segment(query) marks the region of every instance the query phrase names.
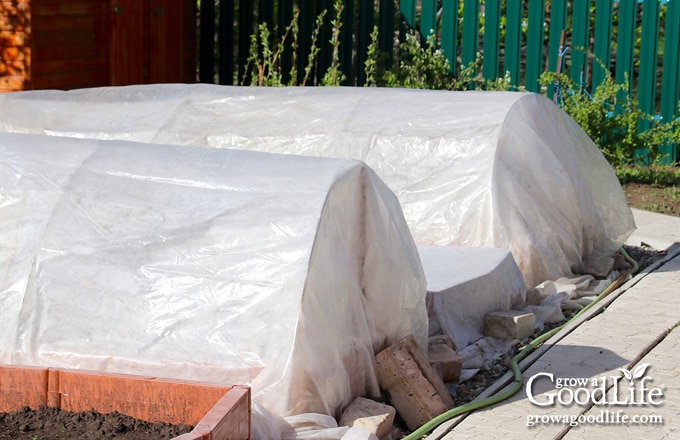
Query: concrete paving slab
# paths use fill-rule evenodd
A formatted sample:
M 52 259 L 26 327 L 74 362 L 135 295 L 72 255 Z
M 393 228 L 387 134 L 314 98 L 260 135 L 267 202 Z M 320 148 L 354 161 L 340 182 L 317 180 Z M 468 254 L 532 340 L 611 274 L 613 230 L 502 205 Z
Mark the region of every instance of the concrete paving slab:
M 677 358 L 671 354 L 680 351 L 680 330 L 676 327 L 656 346 L 639 361 L 637 365 L 649 364 L 645 375 L 652 379 L 647 386 L 652 387 L 657 387 L 663 391 L 660 405 L 641 405 L 624 407 L 612 405 L 608 405 L 592 409 L 585 414 L 596 419 L 603 414 L 607 423 L 585 423 L 566 429 L 564 439 L 569 440 L 591 439 L 600 440 L 607 440 L 612 438 L 627 439 L 672 439 L 680 436 L 680 373 L 680 367 L 677 362 Z M 622 422 L 624 417 L 628 417 L 628 423 Z M 640 388 L 638 379 L 635 384 Z
M 524 372 L 524 386 L 513 398 L 467 416 L 448 432 L 435 438 L 559 438 L 566 434 L 578 436 L 581 431 L 571 429 L 564 421 L 578 416 L 587 409 L 588 404 L 563 404 L 559 401 L 544 407 L 531 402 L 526 387 L 530 378 L 537 375 L 529 392 L 537 402 L 549 402 L 551 398 L 567 400 L 576 393 L 582 401 L 588 393 L 595 393 L 598 383 L 613 393 L 613 383 L 621 384 L 626 383 L 615 380 L 621 377 L 621 367 L 630 371 L 645 363 L 654 364 L 665 355 L 672 360 L 677 352 L 675 329 L 680 321 L 680 257 L 676 256 L 655 270 L 638 278 L 632 286 L 624 285 L 615 300 L 601 313 L 584 322 L 546 351 Z M 589 432 L 610 438 L 619 435 L 624 437 L 648 434 L 639 425 L 613 426 L 627 431 L 610 431 L 611 424 L 600 428 L 591 428 Z M 669 372 L 655 383 L 663 383 L 667 394 L 680 388 L 680 380 L 671 361 L 668 366 L 659 362 L 659 368 Z M 676 417 L 680 409 L 680 390 L 676 396 L 666 396 L 662 415 Z M 583 385 L 569 384 L 560 391 L 555 381 L 568 379 L 586 380 Z M 668 430 L 656 432 L 662 437 L 654 436 L 650 438 L 671 438 L 676 427 L 672 423 Z M 593 404 L 598 415 L 603 408 Z M 670 332 L 674 338 L 663 339 Z
M 626 241 L 626 244 L 634 246 L 648 245 L 656 249 L 663 250 L 668 248 L 675 243 L 680 243 L 680 217 L 670 216 L 637 209 L 632 209 L 633 215 L 637 228 Z

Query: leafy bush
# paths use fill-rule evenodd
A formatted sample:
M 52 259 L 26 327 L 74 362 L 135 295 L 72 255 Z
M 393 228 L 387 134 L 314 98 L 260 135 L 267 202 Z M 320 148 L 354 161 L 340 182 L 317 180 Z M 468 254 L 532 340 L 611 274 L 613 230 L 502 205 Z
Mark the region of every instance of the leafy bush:
M 382 68 L 386 55 L 379 52 L 378 47 L 378 28 L 374 27 L 371 37 L 371 43 L 369 47 L 365 67 L 367 77 L 366 86 L 395 87 L 442 90 L 468 90 L 473 89 L 496 90 L 510 90 L 510 79 L 507 75 L 495 81 L 486 80 L 480 75 L 482 59 L 479 53 L 475 62 L 463 67 L 457 75 L 452 74 L 447 58 L 437 44 L 435 35 L 431 34 L 424 42 L 420 34 L 415 31 L 408 32 L 405 36 L 405 40 L 399 43 L 395 48 L 393 68 L 387 69 Z
M 298 82 L 297 62 L 298 52 L 298 39 L 299 29 L 298 22 L 300 10 L 294 6 L 293 17 L 279 41 L 272 48 L 271 43 L 271 32 L 267 23 L 261 23 L 250 38 L 249 56 L 247 60 L 244 76 L 240 84 L 245 84 L 248 78 L 251 85 L 262 86 L 291 86 L 298 85 L 305 86 L 310 79 L 319 50 L 317 43 L 319 32 L 327 11 L 323 10 L 317 15 L 311 37 L 311 43 L 303 78 Z M 330 43 L 333 47 L 331 64 L 324 74 L 321 85 L 328 86 L 338 86 L 345 78 L 340 69 L 339 56 L 339 40 L 342 23 L 340 18 L 342 10 L 342 4 L 341 0 L 335 0 L 334 5 L 334 16 L 331 23 L 333 28 Z M 282 57 L 287 41 L 291 39 L 292 65 L 289 75 L 290 79 L 287 83 L 283 83 Z
M 680 143 L 680 119 L 661 122 L 641 110 L 633 96 L 627 80 L 622 84 L 617 84 L 603 63 L 595 59 L 607 73 L 602 83 L 592 94 L 564 73 L 544 72 L 539 80 L 543 87 L 555 87 L 558 105 L 577 122 L 598 146 L 613 167 L 628 170 L 631 165 L 658 165 L 662 163 L 661 146 Z M 457 75 L 452 74 L 448 61 L 438 45 L 434 33 L 425 39 L 415 31 L 407 32 L 405 40 L 394 47 L 392 68 L 384 68 L 387 56 L 378 50 L 378 26 L 373 30 L 365 64 L 366 85 L 371 86 L 450 90 L 513 90 L 508 74 L 492 82 L 481 77 L 482 58 L 479 53 L 474 63 L 461 67 Z M 326 11 L 319 13 L 312 35 L 311 48 L 302 80 L 297 79 L 298 23 L 299 11 L 296 7 L 293 19 L 274 48 L 270 47 L 271 34 L 266 24 L 261 24 L 251 38 L 250 54 L 246 71 L 251 84 L 264 86 L 307 85 L 318 53 L 317 39 Z M 331 44 L 333 48 L 331 65 L 324 74 L 321 85 L 340 85 L 344 78 L 340 70 L 338 46 L 341 26 L 342 1 L 335 0 Z M 289 84 L 282 84 L 281 57 L 288 37 L 291 41 L 293 60 Z M 648 179 L 660 181 L 668 180 L 657 166 L 645 171 L 655 176 Z M 620 171 L 623 179 L 632 179 L 634 172 Z
M 586 89 L 574 83 L 568 75 L 545 72 L 541 75 L 540 82 L 545 87 L 556 87 L 557 101 L 563 110 L 577 122 L 598 146 L 612 166 L 639 165 L 659 165 L 664 158 L 659 151 L 659 147 L 680 142 L 680 120 L 660 122 L 640 109 L 636 99 L 631 95 L 628 80 L 621 84 L 616 83 L 604 65 L 600 62 L 603 69 L 608 72 L 604 80 L 591 95 Z
M 658 167 L 652 166 L 650 167 L 617 167 L 615 171 L 620 183 L 623 185 L 634 183 L 643 184 L 652 184 L 666 187 L 669 186 L 680 185 L 680 169 L 675 169 L 668 167 Z

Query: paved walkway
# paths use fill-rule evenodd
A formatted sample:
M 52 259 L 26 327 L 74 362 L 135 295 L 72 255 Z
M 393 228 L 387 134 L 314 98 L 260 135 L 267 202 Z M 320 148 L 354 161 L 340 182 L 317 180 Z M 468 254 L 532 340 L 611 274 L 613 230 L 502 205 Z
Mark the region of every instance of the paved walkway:
M 640 241 L 668 251 L 668 258 L 648 268 L 608 296 L 577 321 L 570 325 L 537 350 L 522 363 L 524 382 L 521 390 L 511 399 L 449 421 L 433 432 L 427 439 L 465 439 L 470 438 L 501 439 L 551 438 L 578 439 L 680 439 L 680 368 L 678 364 L 680 345 L 680 244 L 680 222 L 679 218 L 634 211 L 638 230 L 629 240 L 629 244 L 640 245 Z M 623 376 L 622 367 L 634 376 L 632 382 Z M 558 389 L 557 381 L 568 382 Z

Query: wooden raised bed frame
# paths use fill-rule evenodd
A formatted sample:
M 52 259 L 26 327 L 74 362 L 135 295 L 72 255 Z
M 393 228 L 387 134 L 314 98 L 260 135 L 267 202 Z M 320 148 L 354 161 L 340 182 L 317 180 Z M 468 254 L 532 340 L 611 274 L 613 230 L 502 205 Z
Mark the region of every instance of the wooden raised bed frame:
M 206 383 L 182 381 L 143 376 L 114 374 L 85 371 L 23 366 L 5 365 L 0 367 L 0 412 L 11 412 L 27 406 L 34 410 L 43 405 L 73 412 L 93 410 L 101 413 L 118 412 L 145 421 L 196 426 L 191 432 L 180 436 L 176 440 L 199 440 L 248 439 L 250 435 L 250 388 L 245 386 L 230 386 Z

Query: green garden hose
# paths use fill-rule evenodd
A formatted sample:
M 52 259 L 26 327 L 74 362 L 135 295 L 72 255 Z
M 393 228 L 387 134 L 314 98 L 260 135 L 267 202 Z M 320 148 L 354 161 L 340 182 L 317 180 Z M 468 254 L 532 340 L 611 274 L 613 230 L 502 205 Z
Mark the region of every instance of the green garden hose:
M 419 428 L 403 438 L 403 440 L 412 440 L 419 439 L 431 432 L 443 423 L 457 416 L 498 403 L 511 397 L 520 390 L 523 382 L 522 373 L 519 367 L 519 363 L 538 346 L 553 336 L 573 321 L 582 315 L 593 306 L 621 285 L 628 276 L 635 273 L 639 268 L 639 264 L 629 256 L 625 250 L 621 247 L 620 251 L 626 260 L 633 266 L 606 287 L 593 301 L 583 308 L 569 320 L 560 326 L 553 329 L 545 333 L 534 339 L 516 355 L 512 359 L 510 363 L 510 368 L 514 375 L 514 380 L 510 387 L 492 396 L 478 401 L 474 401 L 451 409 L 435 417 L 427 422 Z

